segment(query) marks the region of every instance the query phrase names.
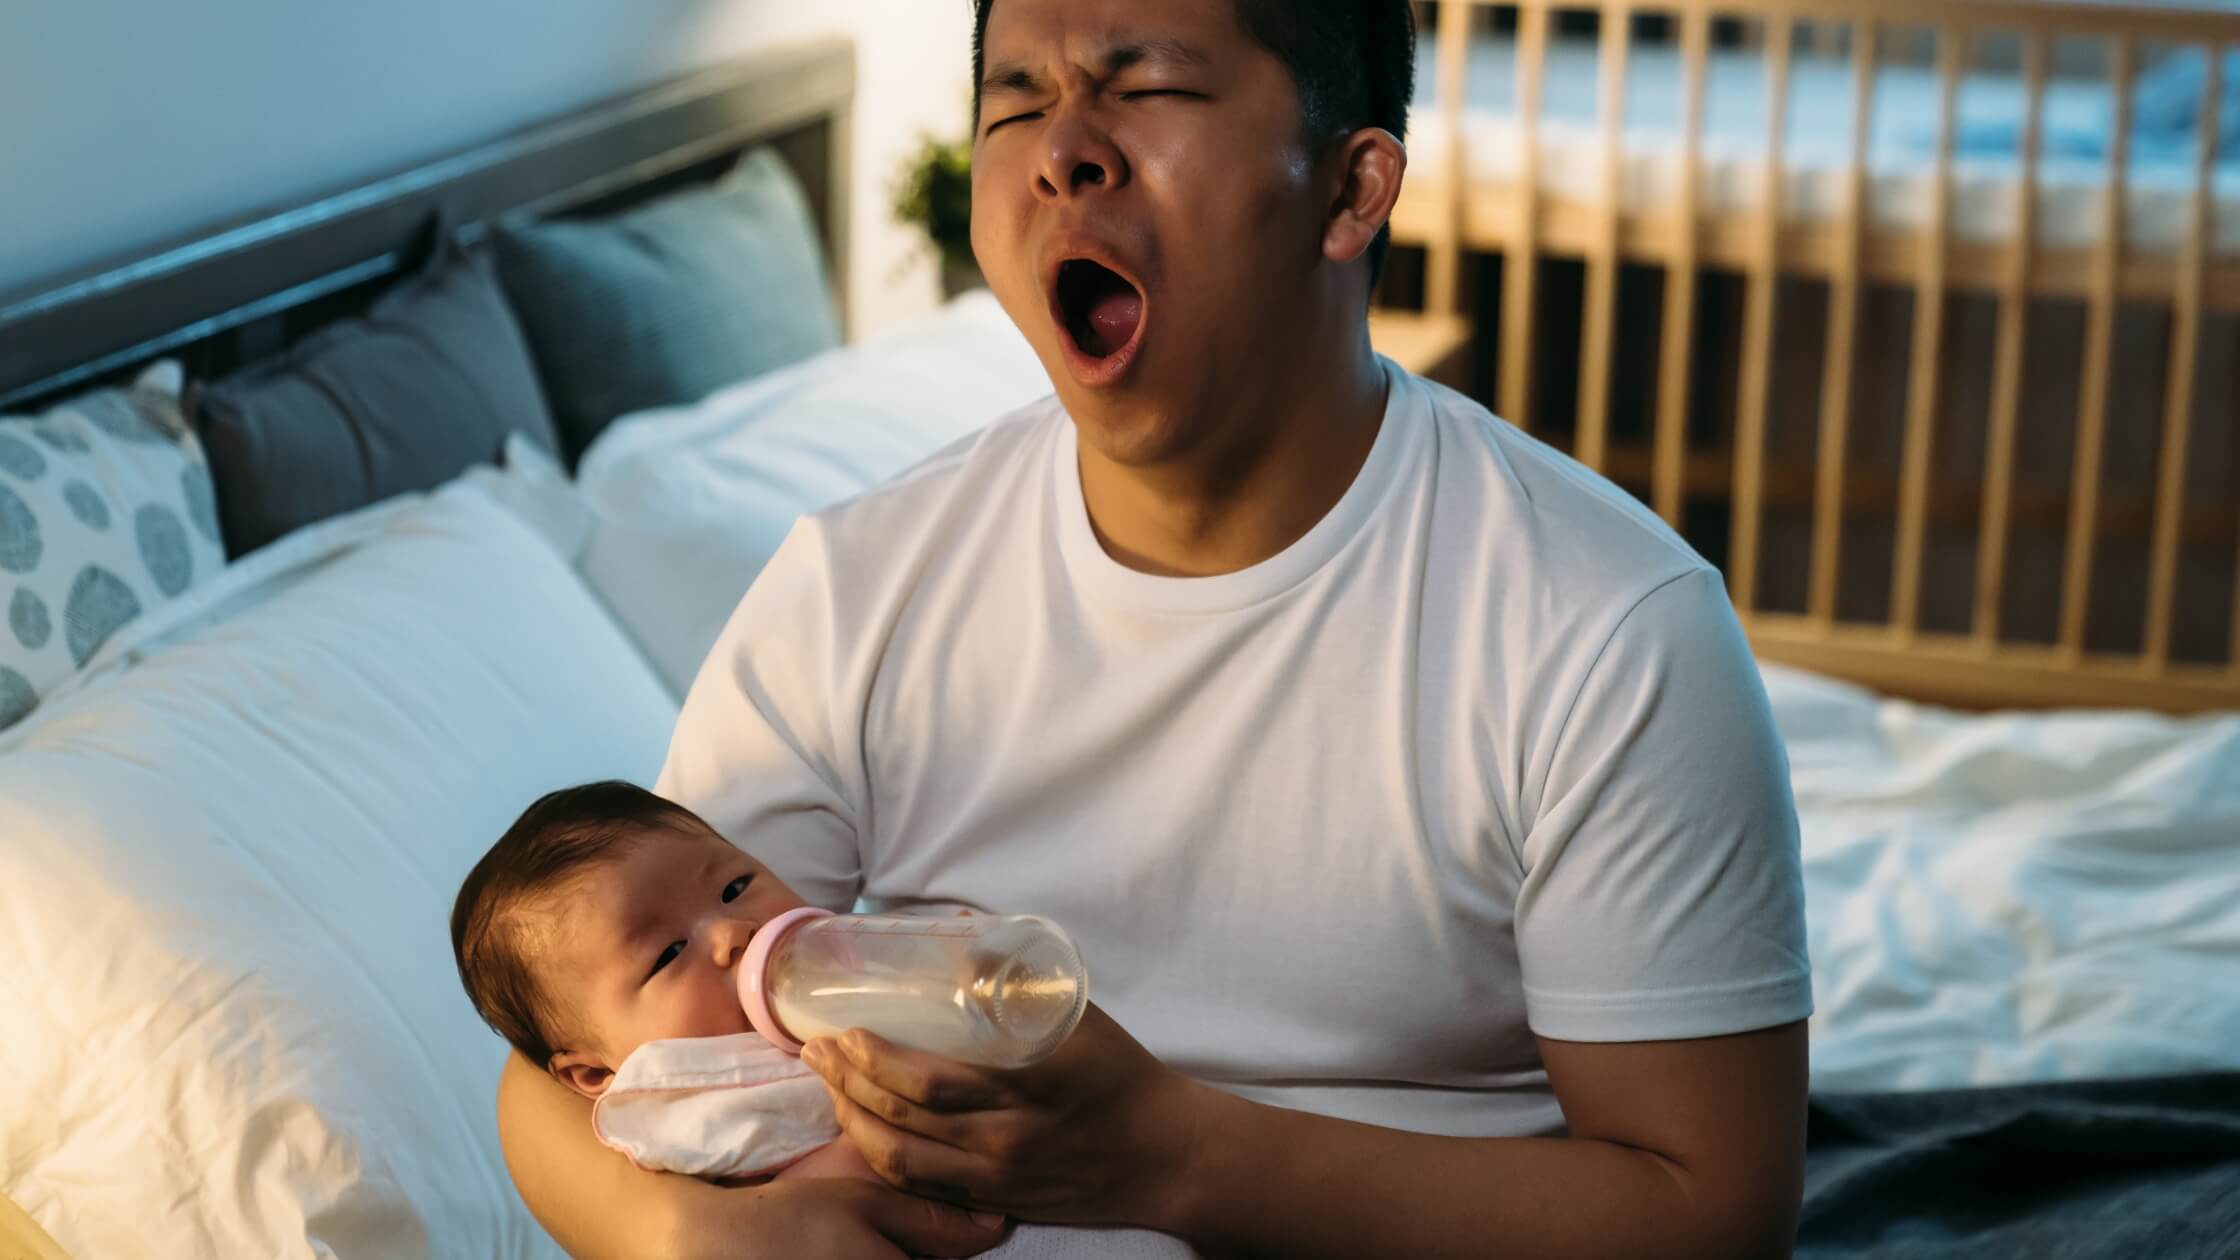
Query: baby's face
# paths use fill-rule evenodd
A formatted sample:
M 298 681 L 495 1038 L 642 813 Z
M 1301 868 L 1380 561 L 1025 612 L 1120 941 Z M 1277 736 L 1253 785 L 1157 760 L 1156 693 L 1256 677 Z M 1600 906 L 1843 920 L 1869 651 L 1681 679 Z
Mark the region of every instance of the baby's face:
M 570 1012 L 584 1044 L 569 1046 L 554 1059 L 554 1072 L 579 1092 L 596 1097 L 628 1055 L 647 1041 L 751 1032 L 738 996 L 736 970 L 750 938 L 765 921 L 806 904 L 757 861 L 706 828 L 652 831 L 629 842 L 619 857 L 594 869 L 549 910 L 550 941 L 537 965 L 540 980 Z

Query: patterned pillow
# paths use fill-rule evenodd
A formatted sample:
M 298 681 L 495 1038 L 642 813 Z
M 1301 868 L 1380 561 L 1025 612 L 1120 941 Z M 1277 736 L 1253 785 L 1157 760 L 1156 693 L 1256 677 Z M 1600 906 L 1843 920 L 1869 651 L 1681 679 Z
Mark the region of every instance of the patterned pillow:
M 224 566 L 210 475 L 202 448 L 185 423 L 180 403 L 183 372 L 175 361 L 152 365 L 131 387 L 90 392 L 37 416 L 0 417 L 0 606 L 4 606 L 6 630 L 0 633 L 0 730 L 15 724 L 34 711 L 41 697 L 85 664 L 115 631 Z

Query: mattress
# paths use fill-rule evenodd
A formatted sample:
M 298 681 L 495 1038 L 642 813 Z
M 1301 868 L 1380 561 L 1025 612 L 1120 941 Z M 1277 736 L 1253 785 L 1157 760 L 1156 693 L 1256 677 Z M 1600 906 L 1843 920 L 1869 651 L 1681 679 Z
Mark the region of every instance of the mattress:
M 1925 65 L 1883 64 L 1875 75 L 1865 208 L 1871 225 L 1897 230 L 1925 227 L 1931 218 L 1940 96 L 1936 71 Z M 2013 237 L 2023 190 L 2017 145 L 2027 97 L 2016 75 L 1974 72 L 1961 81 L 1959 127 L 1970 140 L 1955 158 L 1950 226 L 1959 240 L 1998 242 Z M 2101 239 L 2107 166 L 2090 142 L 2111 128 L 2111 91 L 2103 81 L 2049 79 L 2042 120 L 2048 142 L 2038 170 L 2038 241 L 2053 247 L 2086 247 Z M 1807 222 L 1831 221 L 1843 211 L 1852 132 L 1851 66 L 1844 57 L 1798 55 L 1792 59 L 1781 198 L 1785 219 Z M 1755 51 L 1713 52 L 1706 73 L 1700 205 L 1707 216 L 1754 215 L 1762 201 L 1767 84 L 1765 60 Z M 1637 45 L 1629 51 L 1620 182 L 1623 209 L 1630 213 L 1669 207 L 1678 199 L 1685 162 L 1684 65 L 1675 47 Z M 1598 113 L 1599 44 L 1591 39 L 1551 39 L 1547 45 L 1538 140 L 1540 186 L 1553 199 L 1588 205 L 1607 204 Z M 1468 50 L 1463 145 L 1467 176 L 1474 184 L 1512 186 L 1518 180 L 1525 137 L 1515 111 L 1517 57 L 1513 37 L 1480 35 Z M 2194 179 L 2189 144 L 2138 145 L 2127 170 L 2126 240 L 2136 251 L 2172 251 L 2182 242 Z M 1419 77 L 1408 146 L 1413 176 L 1444 183 L 1452 147 L 1438 107 L 1438 51 L 1428 34 L 1418 48 Z M 2240 255 L 2240 161 L 2226 156 L 2215 169 L 2211 236 L 2215 253 Z

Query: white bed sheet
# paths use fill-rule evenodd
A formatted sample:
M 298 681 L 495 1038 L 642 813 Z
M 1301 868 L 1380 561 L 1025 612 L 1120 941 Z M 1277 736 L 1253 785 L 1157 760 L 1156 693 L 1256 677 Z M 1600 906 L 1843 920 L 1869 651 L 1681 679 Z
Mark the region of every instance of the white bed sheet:
M 1883 64 L 1875 80 L 1866 205 L 1871 223 L 1896 230 L 1923 227 L 1930 220 L 1934 191 L 1932 163 L 1940 100 L 1936 76 L 1928 67 Z M 1794 58 L 1784 146 L 1783 214 L 1793 222 L 1830 222 L 1843 210 L 1852 129 L 1851 72 L 1848 60 L 1823 55 Z M 1709 216 L 1754 213 L 1762 202 L 1767 85 L 1764 61 L 1751 51 L 1714 52 L 1706 76 L 1700 205 Z M 1543 192 L 1565 201 L 1597 205 L 1606 200 L 1597 99 L 1599 44 L 1592 39 L 1550 39 L 1543 78 L 1538 175 Z M 1671 46 L 1635 46 L 1628 56 L 1620 186 L 1628 213 L 1670 207 L 1678 200 L 1685 160 L 1682 129 L 1683 65 Z M 1522 167 L 1523 133 L 1516 116 L 1515 40 L 1484 35 L 1471 43 L 1465 75 L 1464 155 L 1472 183 L 1513 186 Z M 2101 160 L 2050 155 L 2040 161 L 2037 235 L 2045 246 L 2085 246 L 2100 240 L 2107 164 Z M 2135 156 L 2127 177 L 2125 236 L 2136 249 L 2170 251 L 2183 239 L 2193 182 L 2190 160 Z M 2022 189 L 2019 158 L 2011 154 L 1956 158 L 1950 228 L 1962 240 L 2003 242 L 2013 236 Z M 1442 183 L 1451 158 L 1446 126 L 1437 109 L 1437 49 L 1428 35 L 1418 49 L 1419 81 L 1408 144 L 1411 172 L 1418 179 Z M 2111 95 L 2105 83 L 2058 78 L 2049 82 L 2044 124 L 2048 134 L 2087 135 L 2109 128 Z M 2020 125 L 2026 102 L 2016 76 L 1974 73 L 1963 79 L 1958 116 L 1972 127 Z M 2240 164 L 2226 159 L 2216 169 L 2212 237 L 2217 253 L 2240 253 Z
M 1790 756 L 1802 828 L 1810 947 L 1815 970 L 1814 1085 L 1831 1089 L 1921 1089 L 2240 1068 L 2240 715 L 2185 720 L 2126 712 L 1966 715 L 1886 699 L 1830 679 L 1767 665 L 1763 673 Z

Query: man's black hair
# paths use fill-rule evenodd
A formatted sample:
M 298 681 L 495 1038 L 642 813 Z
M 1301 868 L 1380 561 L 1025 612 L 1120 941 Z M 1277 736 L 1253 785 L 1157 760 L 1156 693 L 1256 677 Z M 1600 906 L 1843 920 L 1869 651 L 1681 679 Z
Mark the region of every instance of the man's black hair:
M 1244 29 L 1288 67 L 1297 86 L 1306 134 L 1315 147 L 1366 127 L 1382 128 L 1403 141 L 1413 92 L 1416 43 L 1413 7 L 1409 0 L 1234 0 Z M 973 56 L 975 126 L 979 116 L 979 86 L 984 76 L 985 36 L 995 0 L 974 0 L 976 11 Z M 1389 225 L 1378 234 L 1369 251 L 1373 285 L 1381 275 L 1390 240 Z

